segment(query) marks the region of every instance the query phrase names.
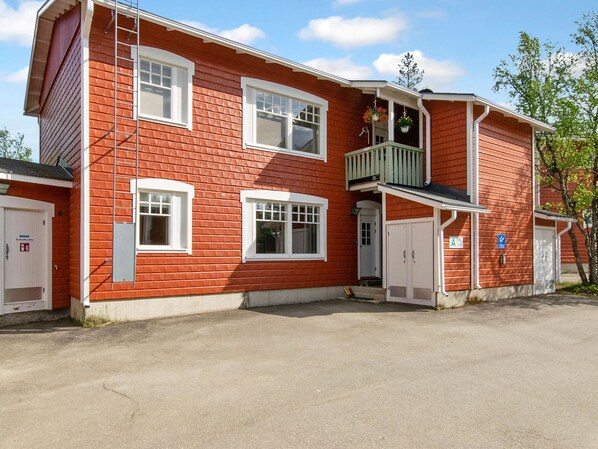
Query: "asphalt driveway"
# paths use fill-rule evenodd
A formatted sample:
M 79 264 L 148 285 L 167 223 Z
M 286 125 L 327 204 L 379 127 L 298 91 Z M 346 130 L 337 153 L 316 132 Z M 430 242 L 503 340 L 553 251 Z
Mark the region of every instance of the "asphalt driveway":
M 0 448 L 331 448 L 530 448 L 598 449 L 598 299 L 552 296 L 484 304 L 452 310 L 435 311 L 395 305 L 335 301 L 120 324 L 91 329 L 76 328 L 66 321 L 0 329 Z

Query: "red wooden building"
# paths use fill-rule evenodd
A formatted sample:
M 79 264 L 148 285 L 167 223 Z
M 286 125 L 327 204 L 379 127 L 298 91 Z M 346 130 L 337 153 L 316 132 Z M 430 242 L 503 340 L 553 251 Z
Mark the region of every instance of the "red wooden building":
M 62 233 L 50 240 L 54 257 L 49 263 L 63 268 L 59 291 L 57 279 L 46 307 L 65 307 L 69 296 L 72 315 L 133 319 L 336 298 L 343 295 L 343 287 L 377 283 L 386 300 L 442 307 L 464 304 L 469 298 L 494 299 L 544 292 L 554 288 L 554 262 L 535 259 L 533 130 L 548 131 L 550 127 L 472 94 L 414 92 L 384 81 L 355 81 L 347 80 L 146 12 L 125 8 L 114 14 L 115 3 L 102 0 L 49 0 L 38 13 L 24 113 L 39 118 L 42 164 L 68 166 L 73 175 L 69 185 L 44 192 L 46 204 L 59 204 L 63 214 L 53 220 Z M 362 116 L 367 107 L 385 107 L 389 118 L 365 125 Z M 408 131 L 394 125 L 405 114 L 414 120 Z M 550 245 L 541 237 L 535 246 Z

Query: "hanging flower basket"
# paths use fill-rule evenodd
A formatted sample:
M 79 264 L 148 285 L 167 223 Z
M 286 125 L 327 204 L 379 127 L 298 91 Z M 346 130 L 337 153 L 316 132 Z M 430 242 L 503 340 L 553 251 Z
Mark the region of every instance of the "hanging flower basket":
M 387 121 L 388 117 L 386 109 L 381 107 L 368 107 L 363 115 L 363 119 L 365 123 L 371 124 L 378 121 L 383 122 Z
M 410 129 L 413 124 L 413 119 L 408 116 L 404 115 L 397 120 L 396 125 L 398 127 L 399 127 L 402 133 L 407 133 Z

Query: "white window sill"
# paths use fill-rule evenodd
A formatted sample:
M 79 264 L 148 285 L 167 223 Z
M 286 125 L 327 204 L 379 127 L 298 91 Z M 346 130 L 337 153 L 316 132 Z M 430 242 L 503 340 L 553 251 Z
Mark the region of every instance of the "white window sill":
M 295 255 L 291 256 L 287 255 L 283 255 L 277 256 L 269 255 L 267 256 L 251 256 L 245 257 L 244 261 L 251 262 L 261 261 L 262 262 L 298 261 L 325 261 L 326 259 L 323 255 L 313 255 L 315 256 L 307 255 Z
M 139 113 L 139 119 L 145 121 L 157 123 L 172 126 L 181 128 L 185 128 L 189 130 L 193 130 L 191 124 L 184 123 L 171 120 L 164 118 L 153 116 L 146 115 Z
M 243 148 L 249 149 L 260 150 L 291 155 L 296 156 L 319 160 L 326 162 L 325 156 L 318 154 L 313 154 L 304 152 L 269 146 L 256 144 L 251 144 L 245 143 Z
M 157 248 L 145 248 L 139 247 L 136 251 L 140 254 L 148 254 L 157 253 L 162 254 L 166 253 L 173 254 L 187 254 L 192 255 L 191 249 L 184 249 L 163 248 L 165 249 Z

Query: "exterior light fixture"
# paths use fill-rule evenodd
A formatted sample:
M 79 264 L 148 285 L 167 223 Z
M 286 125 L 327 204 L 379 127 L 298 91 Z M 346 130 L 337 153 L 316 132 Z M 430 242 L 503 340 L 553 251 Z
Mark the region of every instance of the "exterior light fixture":
M 355 216 L 359 214 L 361 210 L 361 208 L 357 207 L 352 207 L 351 210 L 351 215 L 353 215 Z

